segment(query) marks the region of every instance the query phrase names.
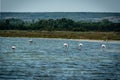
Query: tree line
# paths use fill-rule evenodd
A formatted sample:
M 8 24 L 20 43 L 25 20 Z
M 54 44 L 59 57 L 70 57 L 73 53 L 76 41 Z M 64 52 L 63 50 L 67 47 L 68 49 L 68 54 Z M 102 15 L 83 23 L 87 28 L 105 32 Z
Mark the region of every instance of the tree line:
M 0 22 L 0 30 L 33 30 L 48 31 L 97 31 L 108 32 L 112 31 L 119 32 L 120 30 L 120 23 L 114 23 L 106 19 L 103 20 L 98 22 L 82 21 L 74 21 L 70 19 L 65 18 L 57 19 L 41 19 L 34 21 L 36 20 L 29 21 L 25 21 L 18 19 L 10 18 L 12 19 L 1 19 Z

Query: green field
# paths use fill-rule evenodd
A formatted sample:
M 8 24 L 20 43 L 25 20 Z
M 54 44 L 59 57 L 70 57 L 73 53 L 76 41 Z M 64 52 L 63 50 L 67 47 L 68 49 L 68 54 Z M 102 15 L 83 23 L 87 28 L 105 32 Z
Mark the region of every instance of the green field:
M 32 30 L 0 30 L 0 36 L 3 37 L 32 37 L 47 38 L 58 38 L 73 39 L 85 39 L 100 40 L 120 40 L 120 32 L 79 32 L 65 31 L 46 31 Z

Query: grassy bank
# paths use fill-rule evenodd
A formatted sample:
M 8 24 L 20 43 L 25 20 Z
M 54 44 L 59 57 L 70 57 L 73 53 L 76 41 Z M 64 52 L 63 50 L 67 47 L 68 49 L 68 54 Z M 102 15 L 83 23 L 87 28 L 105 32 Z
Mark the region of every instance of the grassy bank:
M 112 40 L 120 40 L 120 32 L 77 32 L 63 31 L 41 31 L 35 30 L 29 31 L 25 30 L 27 31 L 23 30 L 0 30 L 0 36 L 3 37 L 33 37 L 48 38 L 60 38 L 75 39 L 87 39 L 102 40 L 107 40 L 105 39 Z

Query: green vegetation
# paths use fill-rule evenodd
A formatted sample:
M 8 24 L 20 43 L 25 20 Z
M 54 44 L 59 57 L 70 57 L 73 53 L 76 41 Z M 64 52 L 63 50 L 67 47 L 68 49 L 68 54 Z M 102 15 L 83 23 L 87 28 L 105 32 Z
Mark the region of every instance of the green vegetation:
M 76 31 L 76 32 L 80 31 L 84 32 L 87 31 L 91 31 L 106 32 L 119 32 L 120 30 L 120 23 L 115 23 L 108 21 L 110 20 L 105 19 L 100 22 L 94 22 L 78 21 L 72 21 L 74 20 L 64 18 L 60 19 L 55 19 L 57 20 L 51 19 L 45 19 L 34 21 L 35 20 L 31 21 L 23 21 L 19 19 L 16 19 L 12 18 L 10 19 L 6 19 L 0 20 L 0 30 L 33 30 L 48 31 Z
M 46 20 L 44 19 L 36 21 L 23 21 L 19 19 L 15 19 L 11 18 L 13 19 L 6 19 L 0 20 L 0 36 L 11 37 L 34 37 L 51 38 L 60 38 L 77 39 L 91 39 L 104 40 L 108 39 L 109 40 L 120 40 L 120 23 L 114 23 L 107 20 L 106 19 L 101 21 L 102 22 L 93 22 L 77 21 L 72 21 L 74 20 L 64 18 L 60 19 L 55 19 L 57 20 L 51 19 Z
M 60 38 L 75 39 L 88 39 L 103 40 L 120 40 L 120 33 L 118 32 L 79 32 L 65 31 L 46 31 L 32 30 L 0 30 L 0 36 L 5 37 L 34 37 L 49 38 Z

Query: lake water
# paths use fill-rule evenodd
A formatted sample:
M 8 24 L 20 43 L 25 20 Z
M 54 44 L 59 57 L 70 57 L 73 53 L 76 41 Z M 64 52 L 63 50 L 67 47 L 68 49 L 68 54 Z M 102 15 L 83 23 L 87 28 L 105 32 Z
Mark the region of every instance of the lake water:
M 116 42 L 110 41 L 106 42 L 98 41 L 89 41 L 79 40 L 59 39 L 53 39 L 45 38 L 47 39 L 41 38 L 32 38 L 33 42 L 34 43 L 29 43 L 29 38 L 16 38 L 4 37 L 0 37 L 0 80 L 119 80 L 120 78 L 120 42 Z M 100 45 L 105 43 L 106 47 L 103 51 L 100 46 Z M 63 45 L 64 43 L 68 43 L 70 47 L 66 48 Z M 17 50 L 13 50 L 12 51 L 11 46 L 15 45 Z M 81 49 L 78 46 L 79 43 L 82 43 L 83 45 Z
M 34 21 L 41 19 L 59 19 L 64 18 L 71 19 L 75 21 L 82 21 L 80 20 L 85 21 L 100 21 L 104 19 L 107 19 L 113 22 L 120 22 L 120 13 L 109 13 L 111 12 L 106 13 L 102 12 L 104 13 L 100 12 L 0 12 L 0 19 L 7 19 L 11 18 L 20 19 L 25 21 L 29 21 L 36 20 Z

